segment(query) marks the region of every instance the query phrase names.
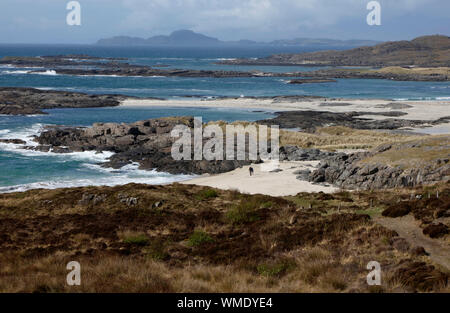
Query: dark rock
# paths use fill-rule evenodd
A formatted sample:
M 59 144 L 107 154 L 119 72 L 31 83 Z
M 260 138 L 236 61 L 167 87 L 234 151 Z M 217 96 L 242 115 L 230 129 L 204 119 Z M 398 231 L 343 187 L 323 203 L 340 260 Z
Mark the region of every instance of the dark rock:
M 403 187 L 409 187 L 445 181 L 450 179 L 450 164 L 439 162 L 440 158 L 430 159 L 417 166 L 412 167 L 408 165 L 409 159 L 412 155 L 406 156 L 400 161 L 405 163 L 400 163 L 393 165 L 376 161 L 367 161 L 372 159 L 377 160 L 375 157 L 379 154 L 387 153 L 389 150 L 393 154 L 399 154 L 405 149 L 416 149 L 420 153 L 425 153 L 433 156 L 441 154 L 445 154 L 448 148 L 448 139 L 441 138 L 439 143 L 425 137 L 425 139 L 407 143 L 391 144 L 383 145 L 369 152 L 360 152 L 347 155 L 340 153 L 334 155 L 326 158 L 321 161 L 318 168 L 310 174 L 309 179 L 311 182 L 318 183 L 327 182 L 339 187 L 347 189 L 379 189 Z M 405 215 L 409 213 L 408 204 L 399 203 L 398 205 L 392 206 L 384 212 L 385 216 L 397 217 Z M 416 162 L 416 159 L 411 160 Z
M 332 79 L 315 78 L 311 78 L 309 79 L 297 79 L 291 80 L 290 79 L 289 84 L 301 84 L 318 83 L 324 83 L 333 82 L 337 82 L 336 80 Z
M 92 95 L 80 93 L 60 91 L 47 91 L 30 88 L 10 87 L 0 87 L 0 114 L 15 115 L 42 114 L 46 114 L 42 109 L 63 108 L 74 108 L 103 107 L 116 106 L 126 97 L 114 95 Z
M 381 104 L 374 107 L 379 108 L 395 109 L 397 110 L 401 109 L 405 109 L 412 108 L 413 106 L 403 103 L 397 103 L 393 102 L 395 103 L 383 104 Z
M 63 147 L 54 147 L 51 152 L 56 153 L 62 154 L 65 153 L 69 153 L 74 152 L 71 149 Z
M 272 173 L 276 173 L 283 172 L 283 170 L 281 169 L 275 169 L 269 172 Z
M 40 145 L 36 147 L 27 147 L 28 149 L 32 148 L 34 150 L 42 152 L 49 152 L 51 148 L 51 146 L 49 145 Z
M 20 139 L 0 139 L 0 143 L 15 144 L 19 144 L 23 145 L 27 143 L 26 142 Z
M 106 199 L 106 195 L 101 194 L 103 195 L 89 194 L 86 193 L 82 195 L 82 199 L 78 201 L 79 205 L 87 206 L 92 204 L 93 206 L 102 202 Z
M 132 197 L 127 197 L 129 198 L 124 198 L 120 200 L 123 203 L 130 207 L 131 206 L 136 206 L 138 203 L 138 198 Z
M 394 130 L 405 127 L 419 127 L 423 125 L 437 125 L 443 123 L 450 122 L 450 117 L 443 117 L 434 121 L 429 121 L 398 119 L 375 119 L 361 118 L 358 116 L 368 115 L 377 116 L 396 117 L 404 115 L 407 113 L 397 111 L 385 112 L 347 112 L 311 111 L 288 111 L 286 112 L 277 112 L 276 118 L 258 121 L 259 124 L 270 125 L 277 125 L 281 128 L 288 129 L 301 129 L 310 132 L 314 132 L 316 128 L 328 126 L 344 126 L 356 129 L 373 129 Z
M 299 171 L 295 171 L 293 174 L 297 175 L 296 178 L 297 179 L 303 181 L 308 181 L 310 176 L 311 172 L 310 170 L 297 170 Z
M 308 177 L 311 172 L 310 170 L 296 170 L 298 171 L 294 171 L 293 174 L 298 175 L 308 175 Z
M 334 155 L 335 153 L 323 151 L 316 149 L 308 149 L 302 148 L 295 146 L 288 145 L 280 147 L 280 161 L 316 161 L 321 160 Z

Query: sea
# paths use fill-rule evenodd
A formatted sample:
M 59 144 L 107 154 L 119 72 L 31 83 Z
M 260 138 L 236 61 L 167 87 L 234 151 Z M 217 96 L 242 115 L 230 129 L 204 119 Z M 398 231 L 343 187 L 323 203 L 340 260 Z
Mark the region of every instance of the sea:
M 0 65 L 0 86 L 37 88 L 43 90 L 58 90 L 82 92 L 92 94 L 119 94 L 137 97 L 154 97 L 168 99 L 190 99 L 197 98 L 296 95 L 311 95 L 338 98 L 356 98 L 402 100 L 450 100 L 450 82 L 403 82 L 388 80 L 358 79 L 339 79 L 337 83 L 294 85 L 287 83 L 289 79 L 277 77 L 225 78 L 135 77 L 59 75 L 47 68 L 40 74 L 30 73 L 36 68 L 21 68 L 10 65 Z M 153 171 L 141 171 L 135 163 L 118 170 L 102 167 L 101 163 L 111 156 L 110 152 L 97 153 L 93 152 L 58 154 L 24 150 L 13 144 L 0 144 L 0 193 L 22 191 L 38 188 L 55 188 L 96 185 L 115 185 L 131 183 L 163 184 L 190 179 L 192 175 L 174 175 Z M 108 47 L 92 45 L 0 45 L 0 56 L 33 56 L 75 54 L 85 54 L 101 57 L 126 57 L 130 63 L 168 68 L 189 69 L 282 72 L 307 71 L 318 69 L 314 67 L 286 66 L 232 66 L 215 64 L 220 61 L 238 58 L 257 58 L 279 53 L 294 53 L 316 51 L 325 47 L 275 47 L 271 46 L 225 47 Z M 201 116 L 205 122 L 218 120 L 231 121 L 241 120 L 252 121 L 273 117 L 275 112 L 268 110 L 180 107 L 162 108 L 147 108 L 116 107 L 112 108 L 52 109 L 46 111 L 47 115 L 18 116 L 0 116 L 0 138 L 16 138 L 24 140 L 30 145 L 34 145 L 33 136 L 38 135 L 46 125 L 88 126 L 96 122 L 130 122 L 168 116 Z

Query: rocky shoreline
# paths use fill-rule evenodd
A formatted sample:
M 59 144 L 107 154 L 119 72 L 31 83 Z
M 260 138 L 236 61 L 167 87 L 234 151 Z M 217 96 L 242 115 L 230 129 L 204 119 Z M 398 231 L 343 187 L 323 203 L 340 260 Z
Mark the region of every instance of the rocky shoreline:
M 216 174 L 230 171 L 240 166 L 250 164 L 249 160 L 239 161 L 226 161 L 189 160 L 176 161 L 171 154 L 171 147 L 178 138 L 173 138 L 169 135 L 176 125 L 185 125 L 190 128 L 194 128 L 194 119 L 190 117 L 180 117 L 178 118 L 166 118 L 147 120 L 129 124 L 103 123 L 95 123 L 92 127 L 86 128 L 60 127 L 49 127 L 35 139 L 40 144 L 36 147 L 24 147 L 28 149 L 58 153 L 66 153 L 88 151 L 110 151 L 114 153 L 107 162 L 100 164 L 104 167 L 119 169 L 126 165 L 133 163 L 138 163 L 141 170 L 156 170 L 173 174 Z
M 384 189 L 403 187 L 412 187 L 448 181 L 450 180 L 450 136 L 442 136 L 435 138 L 426 138 L 416 141 L 397 144 L 388 144 L 382 145 L 369 152 L 354 153 L 349 155 L 341 153 L 327 158 L 320 162 L 319 168 L 307 176 L 310 181 L 316 183 L 330 183 L 338 187 L 346 189 L 361 189 L 365 190 Z
M 257 123 L 268 125 L 278 125 L 282 128 L 287 129 L 300 129 L 307 132 L 313 132 L 317 127 L 334 126 L 345 126 L 356 129 L 377 130 L 394 130 L 407 127 L 420 127 L 426 125 L 436 125 L 450 122 L 450 116 L 445 117 L 432 121 L 398 119 L 392 118 L 406 115 L 406 113 L 398 111 L 380 112 L 343 112 L 317 111 L 284 111 L 282 112 L 276 112 L 277 116 L 271 119 L 257 121 Z M 389 117 L 385 119 L 372 119 L 359 117 L 367 115 Z
M 106 162 L 100 165 L 104 167 L 118 169 L 130 164 L 135 163 L 139 164 L 139 168 L 145 170 L 156 170 L 173 174 L 216 174 L 228 172 L 240 167 L 253 163 L 248 159 L 240 161 L 235 160 L 211 161 L 204 160 L 180 161 L 174 159 L 171 154 L 171 149 L 177 138 L 172 138 L 170 134 L 174 127 L 178 125 L 187 125 L 191 130 L 194 126 L 194 119 L 190 117 L 178 117 L 176 118 L 164 118 L 141 121 L 129 124 L 105 123 L 96 123 L 90 128 L 81 127 L 47 126 L 43 132 L 34 138 L 38 146 L 26 146 L 26 142 L 18 139 L 10 139 L 0 140 L 3 143 L 22 145 L 23 149 L 45 152 L 64 153 L 91 151 L 101 152 L 106 151 L 115 152 Z M 280 148 L 280 161 L 320 161 L 335 154 L 331 152 L 324 152 L 317 149 L 305 149 L 294 146 L 285 146 Z M 248 146 L 240 147 L 235 143 L 234 150 L 243 149 L 248 153 Z M 263 162 L 259 159 L 256 163 Z
M 94 95 L 75 92 L 57 91 L 42 90 L 31 88 L 9 87 L 0 87 L 0 114 L 11 115 L 47 114 L 43 110 L 47 109 L 62 108 L 77 108 L 108 107 L 117 106 L 127 97 L 119 95 Z
M 58 56 L 24 57 L 14 56 L 0 58 L 0 64 L 7 64 L 20 67 L 41 67 L 41 69 L 30 71 L 32 73 L 38 73 L 45 72 L 49 70 L 53 71 L 57 74 L 74 75 L 81 75 L 134 76 L 152 77 L 153 76 L 176 77 L 211 77 L 215 78 L 248 77 L 266 77 L 268 76 L 295 77 L 294 73 L 267 73 L 259 71 L 248 72 L 234 71 L 193 70 L 191 69 L 162 69 L 159 65 L 155 66 L 136 65 L 125 62 L 124 59 L 116 59 L 100 58 L 83 55 L 62 55 Z
M 84 55 L 60 55 L 60 56 L 22 57 L 4 57 L 0 60 L 0 64 L 6 64 L 21 67 L 37 67 L 44 68 L 30 71 L 30 73 L 42 73 L 50 70 L 58 74 L 69 75 L 92 76 L 98 75 L 105 76 L 151 77 L 155 76 L 168 77 L 200 77 L 223 78 L 278 77 L 294 78 L 290 84 L 335 82 L 335 79 L 345 78 L 374 79 L 385 79 L 403 81 L 450 81 L 449 71 L 437 72 L 424 72 L 416 71 L 407 72 L 394 70 L 378 71 L 380 70 L 334 68 L 312 71 L 303 71 L 279 73 L 275 72 L 251 71 L 198 70 L 188 69 L 177 69 L 165 68 L 158 64 L 150 66 L 126 63 L 126 59 L 118 58 L 101 58 Z M 316 63 L 312 64 L 281 63 L 270 61 L 270 58 L 253 60 L 232 60 L 220 62 L 217 64 L 236 65 L 286 65 L 323 66 L 327 64 Z M 333 63 L 331 66 L 340 66 Z

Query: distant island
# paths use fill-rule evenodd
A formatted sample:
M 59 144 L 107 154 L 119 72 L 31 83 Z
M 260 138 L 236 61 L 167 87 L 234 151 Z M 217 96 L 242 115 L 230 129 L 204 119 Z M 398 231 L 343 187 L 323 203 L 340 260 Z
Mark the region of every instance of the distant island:
M 101 45 L 138 46 L 165 46 L 211 46 L 234 45 L 241 45 L 245 46 L 258 45 L 283 46 L 301 46 L 346 47 L 371 46 L 378 44 L 380 41 L 364 40 L 345 40 L 323 39 L 301 38 L 282 40 L 277 40 L 269 42 L 259 42 L 250 40 L 228 41 L 222 41 L 216 38 L 208 36 L 188 30 L 179 30 L 167 35 L 161 35 L 155 36 L 145 39 L 145 38 L 125 36 L 117 36 L 98 40 L 96 44 Z
M 350 50 L 340 51 L 333 50 L 294 54 L 278 54 L 263 58 L 253 59 L 239 59 L 220 62 L 221 64 L 238 65 L 289 65 L 328 66 L 358 66 L 381 67 L 403 66 L 412 67 L 447 67 L 446 71 L 450 65 L 450 37 L 443 35 L 421 36 L 410 41 L 395 41 L 382 43 L 372 46 L 358 47 Z

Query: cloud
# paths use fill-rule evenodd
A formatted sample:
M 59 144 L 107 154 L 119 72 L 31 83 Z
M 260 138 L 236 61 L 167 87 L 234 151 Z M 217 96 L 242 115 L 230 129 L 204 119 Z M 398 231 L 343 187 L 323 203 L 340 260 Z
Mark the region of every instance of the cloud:
M 276 38 L 291 37 L 297 34 L 305 34 L 319 30 L 325 30 L 350 20 L 364 22 L 367 14 L 366 5 L 370 0 L 227 0 L 123 0 L 121 4 L 132 12 L 120 23 L 124 29 L 146 31 L 153 34 L 181 28 L 188 28 L 198 31 L 224 36 L 228 39 L 240 39 L 235 36 L 252 35 L 252 38 L 265 37 Z M 447 0 L 380 0 L 385 17 L 394 18 L 422 8 L 441 7 Z
M 367 4 L 370 0 L 78 0 L 82 7 L 82 28 L 69 28 L 65 25 L 66 3 L 70 0 L 1 0 L 0 9 L 0 41 L 8 41 L 12 39 L 19 41 L 51 41 L 62 40 L 68 42 L 76 37 L 78 41 L 92 42 L 99 38 L 116 35 L 127 35 L 147 37 L 159 34 L 167 34 L 178 29 L 190 29 L 226 40 L 250 39 L 259 40 L 268 40 L 299 37 L 323 37 L 347 39 L 353 38 L 392 39 L 412 38 L 417 35 L 436 32 L 445 33 L 450 29 L 447 14 L 450 9 L 450 0 L 379 0 L 382 7 L 382 27 L 370 27 L 366 24 Z

